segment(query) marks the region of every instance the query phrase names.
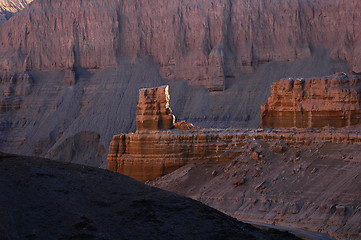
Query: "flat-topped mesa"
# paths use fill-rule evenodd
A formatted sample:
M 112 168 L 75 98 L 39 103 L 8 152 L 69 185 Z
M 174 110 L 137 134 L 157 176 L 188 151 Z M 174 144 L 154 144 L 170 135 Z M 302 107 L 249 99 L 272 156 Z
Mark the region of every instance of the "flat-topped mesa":
M 347 75 L 343 73 L 336 74 L 322 78 L 298 79 L 282 79 L 271 85 L 271 93 L 267 103 L 261 106 L 261 126 L 264 128 L 288 128 L 292 127 L 303 128 L 317 128 L 330 127 L 341 128 L 359 124 L 361 123 L 361 83 L 360 76 L 356 75 Z
M 136 118 L 137 130 L 168 130 L 174 127 L 175 118 L 169 105 L 170 96 L 169 95 L 169 86 L 167 85 L 154 88 L 144 88 L 139 90 L 139 100 L 137 108 L 137 114 Z

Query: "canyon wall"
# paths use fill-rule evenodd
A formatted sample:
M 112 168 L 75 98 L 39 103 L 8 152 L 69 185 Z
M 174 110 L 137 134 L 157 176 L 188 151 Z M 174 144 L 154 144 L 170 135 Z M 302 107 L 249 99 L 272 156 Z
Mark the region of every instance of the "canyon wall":
M 100 134 L 101 145 L 108 146 L 114 134 L 135 131 L 138 90 L 143 87 L 153 87 L 168 84 L 170 88 L 172 111 L 179 118 L 197 126 L 222 128 L 231 127 L 260 127 L 260 105 L 266 102 L 269 95 L 271 83 L 285 77 L 303 77 L 324 76 L 340 71 L 357 70 L 358 36 L 360 7 L 358 1 L 334 1 L 332 5 L 327 1 L 260 0 L 249 2 L 231 0 L 211 1 L 126 1 L 116 0 L 94 1 L 67 1 L 40 0 L 32 3 L 0 27 L 0 68 L 4 70 L 3 74 L 28 74 L 30 79 L 28 96 L 0 96 L 8 111 L 0 112 L 0 151 L 13 153 L 44 156 L 53 148 L 84 130 Z
M 352 75 L 348 76 L 344 73 L 341 73 L 322 78 L 302 79 L 283 79 L 271 85 L 271 94 L 267 103 L 261 106 L 261 125 L 265 128 L 278 128 L 282 127 L 289 128 L 293 127 L 302 128 L 312 127 L 316 128 L 329 127 L 337 127 L 335 128 L 349 127 L 353 125 L 357 125 L 361 123 L 361 80 L 359 75 Z
M 361 143 L 361 136 L 359 130 L 350 131 L 338 130 L 318 131 L 312 130 L 275 130 L 271 131 L 257 130 L 236 130 L 228 129 L 226 130 L 198 129 L 185 131 L 180 130 L 164 131 L 138 131 L 135 133 L 115 135 L 110 144 L 108 158 L 108 169 L 114 171 L 119 172 L 141 181 L 153 180 L 161 176 L 169 173 L 187 164 L 195 162 L 209 162 L 214 164 L 222 162 L 227 162 L 235 159 L 245 151 L 243 147 L 249 141 L 253 139 L 263 139 L 276 142 L 281 140 L 290 145 L 309 145 L 313 143 Z M 257 160 L 263 157 L 256 152 L 253 157 Z
M 325 48 L 333 59 L 346 60 L 354 71 L 361 71 L 360 53 L 361 3 L 357 0 L 344 1 L 336 0 L 332 4 L 325 0 L 296 1 L 290 0 L 264 0 L 250 1 L 232 0 L 210 1 L 201 0 L 195 1 L 151 1 L 147 0 L 125 1 L 120 0 L 90 1 L 73 1 L 65 3 L 61 1 L 38 0 L 0 28 L 0 69 L 9 71 L 20 70 L 67 70 L 76 68 L 95 69 L 117 66 L 119 56 L 152 56 L 159 65 L 162 76 L 167 79 L 186 79 L 194 85 L 206 86 L 211 91 L 224 90 L 227 78 L 232 79 L 236 77 L 242 72 L 251 73 L 259 64 L 274 61 L 292 61 L 312 55 L 315 48 Z

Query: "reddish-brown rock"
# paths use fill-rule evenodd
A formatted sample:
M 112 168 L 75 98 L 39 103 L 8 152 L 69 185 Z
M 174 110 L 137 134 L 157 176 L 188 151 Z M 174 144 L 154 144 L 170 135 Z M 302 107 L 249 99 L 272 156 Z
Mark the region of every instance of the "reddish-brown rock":
M 310 127 L 315 128 L 330 127 L 334 127 L 338 128 L 347 127 L 361 123 L 361 80 L 359 76 L 355 75 L 346 76 L 343 72 L 322 78 L 302 79 L 283 79 L 271 85 L 271 94 L 267 103 L 261 106 L 261 125 L 265 128 L 278 128 L 283 127 L 288 128 L 292 127 L 305 128 Z
M 205 161 L 220 162 L 233 160 L 246 151 L 243 147 L 247 141 L 254 139 L 264 139 L 268 141 L 282 141 L 290 145 L 306 145 L 323 142 L 328 143 L 357 143 L 361 142 L 361 136 L 360 131 L 330 130 L 286 130 L 273 131 L 241 130 L 231 129 L 223 130 L 201 129 L 181 131 L 183 130 L 161 131 L 137 131 L 137 133 L 123 134 L 114 136 L 110 144 L 108 158 L 108 169 L 113 171 L 120 172 L 141 181 L 151 180 L 163 175 L 167 174 L 191 162 Z
M 16 13 L 24 8 L 34 0 L 0 0 L 0 25 L 4 23 L 11 17 Z
M 139 90 L 139 99 L 137 109 L 137 114 L 136 118 L 137 130 L 166 130 L 170 129 L 174 127 L 175 118 L 169 106 L 170 95 L 169 94 L 169 85 L 152 88 L 144 88 Z
M 225 86 L 225 79 L 240 75 L 239 71 L 252 72 L 259 64 L 274 61 L 292 61 L 296 59 L 311 56 L 316 48 L 326 48 L 330 57 L 339 60 L 346 60 L 354 71 L 361 71 L 360 42 L 361 23 L 360 19 L 361 3 L 357 0 L 334 0 L 331 5 L 328 0 L 293 1 L 287 0 L 257 0 L 253 1 L 231 0 L 210 1 L 206 0 L 192 1 L 161 1 L 147 0 L 125 1 L 114 0 L 92 1 L 60 1 L 40 0 L 34 2 L 10 21 L 0 27 L 0 69 L 11 70 L 66 70 L 77 68 L 94 69 L 117 66 L 120 57 L 131 56 L 152 56 L 159 65 L 162 76 L 168 79 L 185 79 L 194 85 L 206 86 L 210 90 L 223 90 Z
M 153 182 L 155 186 L 195 199 L 237 218 L 249 221 L 299 229 L 326 234 L 336 239 L 359 240 L 361 223 L 361 184 L 359 180 L 361 176 L 361 153 L 360 142 L 356 144 L 340 143 L 312 143 L 308 145 L 288 145 L 287 151 L 281 153 L 273 151 L 273 145 L 277 142 L 283 144 L 280 140 L 261 138 L 263 134 L 259 133 L 258 137 L 244 139 L 245 144 L 242 149 L 262 152 L 267 162 L 252 160 L 248 151 L 239 154 L 234 161 L 214 163 L 203 161 L 190 164 L 160 178 Z M 312 133 L 312 131 L 296 130 L 294 134 L 308 134 L 310 138 L 326 134 L 328 130 L 314 130 L 318 133 Z M 299 236 L 303 239 L 331 239 L 324 236 L 318 237 Z M 347 136 L 347 131 L 340 130 L 334 131 Z M 280 137 L 285 134 L 285 130 L 278 133 Z M 292 136 L 292 131 L 288 131 L 287 135 Z M 246 180 L 242 185 L 242 178 Z

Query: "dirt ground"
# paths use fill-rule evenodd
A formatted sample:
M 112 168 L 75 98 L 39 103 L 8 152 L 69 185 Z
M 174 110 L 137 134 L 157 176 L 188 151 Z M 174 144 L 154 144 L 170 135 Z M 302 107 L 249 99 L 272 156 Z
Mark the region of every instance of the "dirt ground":
M 258 139 L 249 139 L 238 159 L 231 162 L 198 162 L 187 165 L 170 174 L 164 176 L 149 184 L 193 198 L 239 219 L 279 226 L 289 227 L 327 234 L 338 239 L 361 239 L 361 149 L 359 144 L 343 144 L 321 143 L 307 145 L 288 145 L 281 141 L 270 141 Z

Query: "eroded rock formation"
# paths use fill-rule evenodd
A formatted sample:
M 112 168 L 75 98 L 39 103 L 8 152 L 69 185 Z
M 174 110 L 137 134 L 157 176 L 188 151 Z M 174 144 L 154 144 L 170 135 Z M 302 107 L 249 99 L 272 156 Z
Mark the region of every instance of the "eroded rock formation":
M 61 1 L 39 0 L 23 11 L 15 18 L 0 29 L 0 69 L 11 71 L 18 70 L 67 70 L 76 68 L 95 69 L 118 66 L 120 56 L 153 56 L 159 65 L 162 76 L 168 79 L 185 79 L 194 85 L 206 86 L 210 90 L 224 90 L 226 77 L 231 79 L 240 74 L 238 68 L 245 72 L 252 72 L 259 64 L 274 61 L 289 61 L 310 56 L 316 48 L 326 48 L 329 56 L 339 60 L 346 60 L 355 71 L 361 71 L 360 42 L 361 23 L 360 19 L 361 3 L 357 0 L 344 1 L 336 0 L 331 4 L 326 0 L 297 1 L 281 0 L 259 0 L 248 2 L 242 0 L 198 1 L 153 1 L 148 0 L 126 1 L 111 0 L 97 1 L 70 1 L 65 4 Z
M 175 118 L 169 106 L 170 95 L 169 94 L 169 85 L 152 88 L 144 88 L 139 90 L 139 99 L 137 109 L 137 114 L 136 118 L 137 130 L 167 130 L 173 128 L 175 122 Z
M 110 144 L 108 158 L 108 169 L 119 172 L 142 181 L 151 180 L 163 175 L 167 174 L 191 162 L 210 161 L 215 163 L 233 160 L 245 150 L 242 147 L 251 139 L 282 140 L 291 145 L 297 144 L 306 145 L 313 143 L 325 142 L 330 143 L 354 143 L 361 142 L 361 138 L 360 131 L 349 132 L 337 131 L 292 131 L 288 130 L 280 131 L 234 130 L 215 130 L 197 129 L 184 131 L 180 130 L 151 132 L 145 131 L 138 131 L 137 133 L 123 134 L 114 136 Z
M 261 106 L 261 125 L 265 128 L 276 128 L 283 127 L 288 128 L 293 127 L 304 128 L 311 127 L 315 128 L 330 127 L 334 127 L 338 128 L 347 127 L 361 123 L 361 80 L 359 75 L 352 75 L 348 76 L 344 73 L 340 73 L 322 78 L 300 79 L 283 79 L 271 85 L 271 94 L 267 103 Z

